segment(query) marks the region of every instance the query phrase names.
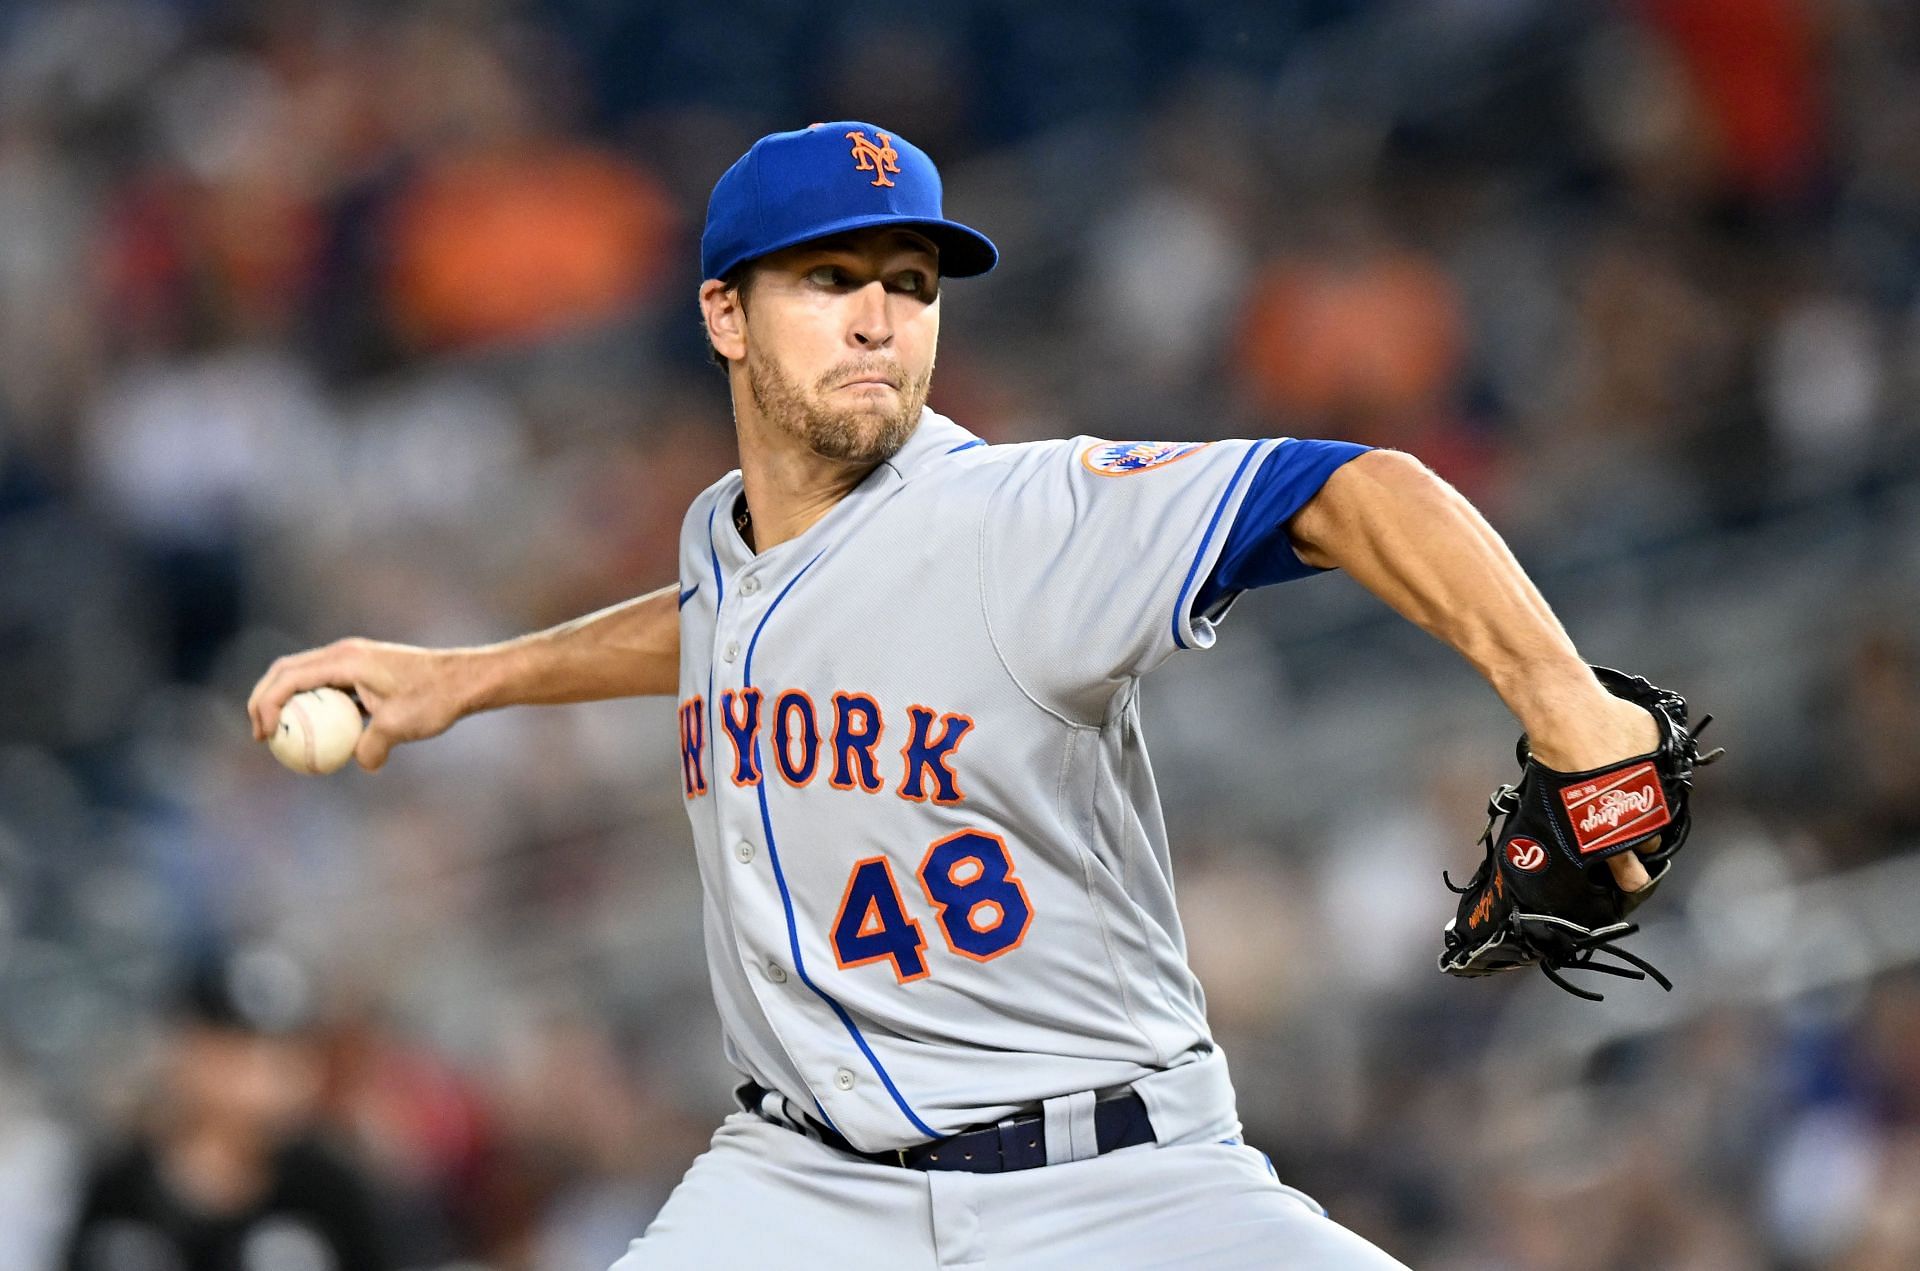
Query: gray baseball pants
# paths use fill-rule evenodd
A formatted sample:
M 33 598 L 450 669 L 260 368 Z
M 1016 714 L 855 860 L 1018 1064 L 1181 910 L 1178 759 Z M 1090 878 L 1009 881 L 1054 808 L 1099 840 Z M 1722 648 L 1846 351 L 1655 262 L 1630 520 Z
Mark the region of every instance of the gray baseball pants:
M 843 1271 L 859 1265 L 899 1271 L 1038 1271 L 1042 1269 L 1283 1268 L 1289 1271 L 1384 1271 L 1404 1265 L 1326 1217 L 1317 1202 L 1276 1179 L 1263 1152 L 1228 1142 L 1132 1147 L 1101 1156 L 1017 1172 L 989 1174 L 903 1169 L 849 1156 L 746 1111 L 728 1117 L 645 1233 L 611 1271 L 730 1271 L 741 1268 Z

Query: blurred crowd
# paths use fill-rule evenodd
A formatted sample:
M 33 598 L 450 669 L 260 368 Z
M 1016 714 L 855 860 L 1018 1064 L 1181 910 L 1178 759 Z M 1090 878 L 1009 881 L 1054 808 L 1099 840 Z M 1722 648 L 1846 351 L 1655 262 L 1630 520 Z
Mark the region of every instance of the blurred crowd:
M 247 1189 L 181 1126 L 227 1121 L 326 1152 L 392 1267 L 575 1271 L 606 1266 L 637 1235 L 730 1103 L 698 940 L 699 903 L 665 703 L 626 702 L 479 717 L 369 776 L 295 779 L 249 740 L 245 692 L 275 655 L 345 635 L 464 645 L 547 625 L 669 582 L 680 513 L 732 460 L 726 388 L 701 357 L 696 240 L 710 183 L 761 132 L 852 116 L 898 128 L 942 163 L 949 212 L 996 237 L 1004 265 L 948 292 L 934 407 L 990 438 L 1306 435 L 1408 448 L 1466 491 L 1516 547 L 1589 655 L 1677 685 L 1711 711 L 1731 758 L 1704 776 L 1699 833 L 1647 935 L 1681 988 L 1621 987 L 1575 1011 L 1533 978 L 1459 984 L 1432 973 L 1447 867 L 1471 868 L 1485 790 L 1504 778 L 1513 724 L 1466 668 L 1338 578 L 1248 597 L 1214 651 L 1167 668 L 1147 697 L 1190 939 L 1253 1140 L 1292 1182 L 1411 1265 L 1471 1271 L 1920 1266 L 1920 948 L 1920 713 L 1920 11 L 1900 0 L 1218 0 L 854 2 L 48 0 L 0 5 L 0 1267 L 60 1267 L 79 1211 L 134 1143 L 202 1162 L 210 1208 Z M 291 1032 L 208 1007 L 197 975 L 263 949 L 301 970 L 312 999 Z M 123 1223 L 74 1266 L 159 1268 Z M 257 1082 L 252 1114 L 190 1074 L 223 1062 Z M 282 1231 L 258 1265 L 303 1269 Z

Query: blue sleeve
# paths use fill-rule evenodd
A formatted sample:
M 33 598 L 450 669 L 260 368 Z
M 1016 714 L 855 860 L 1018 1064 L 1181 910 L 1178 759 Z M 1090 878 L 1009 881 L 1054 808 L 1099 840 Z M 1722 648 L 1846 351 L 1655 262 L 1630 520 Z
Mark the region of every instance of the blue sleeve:
M 1239 508 L 1215 567 L 1194 598 L 1192 613 L 1208 614 L 1221 602 L 1242 591 L 1308 576 L 1321 571 L 1304 564 L 1295 553 L 1284 524 L 1321 489 L 1334 470 L 1371 448 L 1363 445 L 1336 441 L 1283 439 L 1262 462 Z

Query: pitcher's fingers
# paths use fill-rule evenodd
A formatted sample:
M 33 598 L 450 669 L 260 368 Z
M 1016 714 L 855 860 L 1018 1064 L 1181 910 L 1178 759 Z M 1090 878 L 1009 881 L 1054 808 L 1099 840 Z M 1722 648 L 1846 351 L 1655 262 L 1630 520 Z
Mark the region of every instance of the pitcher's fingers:
M 249 700 L 249 715 L 253 718 L 256 739 L 265 739 L 277 728 L 280 710 L 288 698 L 298 692 L 327 685 L 352 682 L 348 651 L 337 644 L 278 658 L 257 684 Z
M 249 700 L 249 713 L 253 718 L 256 738 L 263 740 L 271 735 L 278 724 L 280 711 L 286 700 L 303 687 L 300 681 L 300 669 L 311 660 L 314 651 L 277 659 L 257 684 Z
M 354 757 L 363 769 L 371 772 L 379 770 L 387 760 L 393 741 L 378 725 L 370 723 L 364 730 L 355 748 Z
M 255 740 L 263 740 L 271 734 L 271 729 L 267 728 L 263 704 L 263 698 L 271 681 L 280 665 L 280 660 L 275 660 L 256 682 L 251 691 L 247 703 L 247 711 Z
M 285 701 L 295 690 L 280 691 L 278 686 L 286 681 L 283 672 L 278 663 L 256 683 L 248 702 L 248 712 L 256 740 L 267 740 L 278 725 L 279 712 Z
M 1650 884 L 1651 878 L 1638 855 L 1627 850 L 1606 859 L 1617 885 L 1622 891 L 1631 894 Z
M 279 708 L 290 694 L 275 696 L 277 686 L 283 681 L 289 659 L 284 657 L 274 661 L 256 683 L 248 699 L 247 708 L 256 741 L 264 740 L 271 736 L 278 723 Z

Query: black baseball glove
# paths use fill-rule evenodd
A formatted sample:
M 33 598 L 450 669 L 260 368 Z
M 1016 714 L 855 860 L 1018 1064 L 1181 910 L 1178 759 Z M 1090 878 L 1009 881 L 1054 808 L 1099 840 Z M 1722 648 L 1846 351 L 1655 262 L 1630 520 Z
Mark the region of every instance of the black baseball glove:
M 1518 784 L 1499 787 L 1489 799 L 1484 861 L 1464 888 L 1443 879 L 1461 897 L 1456 917 L 1444 926 L 1440 970 L 1459 976 L 1480 976 L 1537 965 L 1558 986 L 1584 999 L 1603 1000 L 1601 995 L 1569 983 L 1559 972 L 1576 969 L 1656 982 L 1669 991 L 1672 983 L 1649 963 L 1619 947 L 1619 941 L 1639 930 L 1626 916 L 1649 897 L 1690 832 L 1690 795 L 1694 770 L 1721 757 L 1721 749 L 1702 753 L 1697 742 L 1712 716 L 1689 731 L 1686 701 L 1678 694 L 1609 668 L 1593 667 L 1599 682 L 1613 694 L 1649 709 L 1660 727 L 1661 741 L 1655 750 L 1594 771 L 1564 774 L 1532 759 L 1524 734 L 1516 747 L 1523 773 Z M 1632 894 L 1621 891 L 1603 861 L 1658 837 L 1657 847 L 1641 855 L 1652 881 Z M 1626 965 L 1595 961 L 1604 952 Z

